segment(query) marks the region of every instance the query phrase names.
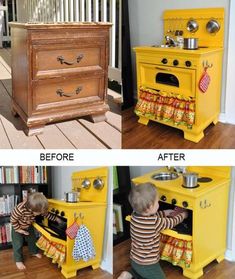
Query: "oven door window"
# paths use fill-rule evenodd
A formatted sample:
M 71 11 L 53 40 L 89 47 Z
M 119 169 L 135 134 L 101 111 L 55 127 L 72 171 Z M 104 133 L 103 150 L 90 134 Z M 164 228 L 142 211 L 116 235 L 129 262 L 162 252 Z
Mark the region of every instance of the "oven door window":
M 149 88 L 155 89 L 156 90 L 165 91 L 170 93 L 174 93 L 182 95 L 186 97 L 195 97 L 196 87 L 196 73 L 194 69 L 189 69 L 179 68 L 168 66 L 159 66 L 155 64 L 151 64 L 141 63 L 139 68 L 140 72 L 139 74 L 140 82 L 139 86 L 143 86 Z

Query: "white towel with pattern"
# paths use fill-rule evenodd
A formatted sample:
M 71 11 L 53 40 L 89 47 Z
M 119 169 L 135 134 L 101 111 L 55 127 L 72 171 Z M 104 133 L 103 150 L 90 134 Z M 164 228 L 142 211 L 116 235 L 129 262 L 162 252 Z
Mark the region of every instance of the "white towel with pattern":
M 95 256 L 95 251 L 92 238 L 88 229 L 85 225 L 81 225 L 77 233 L 77 235 L 75 239 L 72 255 L 74 260 L 76 261 L 83 260 L 83 261 L 87 261 L 94 258 Z

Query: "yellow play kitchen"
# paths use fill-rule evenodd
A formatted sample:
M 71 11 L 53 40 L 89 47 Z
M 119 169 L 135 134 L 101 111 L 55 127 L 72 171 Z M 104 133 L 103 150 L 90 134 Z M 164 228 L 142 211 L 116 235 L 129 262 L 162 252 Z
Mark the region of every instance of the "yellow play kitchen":
M 139 123 L 147 125 L 150 119 L 151 120 L 180 129 L 184 132 L 184 138 L 197 143 L 205 136 L 203 130 L 212 123 L 217 124 L 220 111 L 223 48 L 224 40 L 224 8 L 210 8 L 206 9 L 176 10 L 168 10 L 163 13 L 164 31 L 164 39 L 163 44 L 148 46 L 139 46 L 134 48 L 136 55 L 138 101 L 134 112 L 139 116 Z
M 53 214 L 57 217 L 57 221 L 51 221 L 45 218 L 34 224 L 34 227 L 39 231 L 41 235 L 37 243 L 38 247 L 43 250 L 45 255 L 52 258 L 52 262 L 57 264 L 65 278 L 70 278 L 76 276 L 77 271 L 85 267 L 90 266 L 94 269 L 99 267 L 101 262 L 104 236 L 105 222 L 107 202 L 108 178 L 108 169 L 106 167 L 76 172 L 72 173 L 72 191 L 65 194 L 65 200 L 59 200 L 49 199 L 49 212 Z
M 169 209 L 173 209 L 177 206 L 188 210 L 188 218 L 171 230 L 166 230 L 162 232 L 161 245 L 161 259 L 169 261 L 174 265 L 182 267 L 184 276 L 192 279 L 196 279 L 202 276 L 204 267 L 214 260 L 218 262 L 223 261 L 226 247 L 227 220 L 228 198 L 230 183 L 230 179 L 231 167 L 177 167 L 175 168 L 162 168 L 133 179 L 134 184 L 149 182 L 153 183 L 158 188 L 160 210 Z

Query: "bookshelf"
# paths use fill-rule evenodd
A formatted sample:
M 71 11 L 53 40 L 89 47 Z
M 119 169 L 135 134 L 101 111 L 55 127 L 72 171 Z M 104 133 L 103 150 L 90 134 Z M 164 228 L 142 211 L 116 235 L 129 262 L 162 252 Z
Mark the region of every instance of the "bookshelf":
M 10 214 L 13 208 L 19 203 L 20 203 L 27 194 L 33 192 L 42 192 L 46 197 L 51 198 L 52 193 L 51 180 L 51 171 L 50 167 L 40 166 L 19 166 L 21 167 L 13 166 L 0 166 L 0 250 L 8 249 L 12 247 L 11 242 L 11 233 L 10 218 Z
M 116 174 L 115 183 L 117 184 L 113 191 L 113 201 L 115 214 L 113 214 L 114 223 L 118 223 L 117 230 L 114 229 L 113 240 L 113 244 L 116 245 L 121 242 L 129 238 L 130 236 L 130 228 L 129 223 L 125 219 L 126 216 L 131 214 L 132 210 L 128 200 L 128 196 L 131 186 L 129 167 L 124 166 L 120 166 L 115 169 Z M 121 222 L 117 219 L 122 218 Z M 116 227 L 116 225 L 113 226 Z M 120 229 L 121 226 L 121 231 Z

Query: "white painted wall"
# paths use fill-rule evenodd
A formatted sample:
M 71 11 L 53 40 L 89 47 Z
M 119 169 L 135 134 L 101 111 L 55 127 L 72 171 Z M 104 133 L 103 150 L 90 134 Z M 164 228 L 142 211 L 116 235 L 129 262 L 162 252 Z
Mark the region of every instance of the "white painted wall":
M 227 64 L 228 46 L 228 36 L 229 16 L 229 12 L 230 0 L 199 0 L 195 1 L 183 0 L 172 0 L 168 1 L 160 0 L 129 0 L 129 15 L 130 23 L 131 45 L 132 47 L 142 45 L 150 45 L 162 42 L 163 36 L 163 26 L 162 15 L 164 10 L 171 9 L 191 9 L 196 8 L 219 7 L 225 7 L 225 26 L 224 57 L 224 65 L 228 65 Z M 221 101 L 221 112 L 225 114 L 226 90 L 226 77 L 227 67 L 225 66 L 223 69 L 222 94 Z M 136 80 L 135 59 L 134 52 L 132 52 L 133 76 L 135 89 L 136 87 Z M 234 42 L 234 36 L 233 34 L 233 44 Z M 232 3 L 235 0 L 231 0 Z M 234 24 L 233 26 L 233 32 L 234 30 Z M 232 48 L 235 49 L 235 46 Z
M 101 268 L 111 273 L 113 272 L 113 244 L 112 233 L 113 235 L 112 228 L 112 207 L 113 185 L 113 171 L 112 167 L 109 167 L 109 171 L 108 184 L 109 185 L 108 192 L 108 201 L 106 219 L 105 232 L 105 236 L 103 250 L 103 257 L 101 265 Z M 72 185 L 71 180 L 71 176 L 74 171 L 78 171 L 95 168 L 97 167 L 79 167 L 52 167 L 52 196 L 56 199 L 60 199 L 64 198 L 64 192 L 71 191 Z
M 144 175 L 144 174 L 160 168 L 162 167 L 156 166 L 158 167 L 154 166 L 136 166 L 134 167 L 130 167 L 130 177 L 131 179 L 138 176 Z

